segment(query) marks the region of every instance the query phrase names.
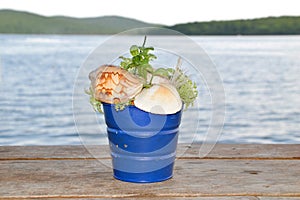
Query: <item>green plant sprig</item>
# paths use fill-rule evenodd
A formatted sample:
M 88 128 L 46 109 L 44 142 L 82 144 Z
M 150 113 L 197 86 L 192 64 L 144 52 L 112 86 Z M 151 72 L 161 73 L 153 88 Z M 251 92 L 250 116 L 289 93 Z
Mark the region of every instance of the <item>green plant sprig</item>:
M 135 100 L 132 99 L 127 100 L 129 101 L 124 102 L 120 102 L 115 104 L 115 110 L 118 111 L 124 110 L 127 106 L 133 105 L 133 101 Z
M 176 69 L 175 69 L 171 80 L 174 85 L 176 88 L 180 96 L 180 97 L 184 104 L 186 110 L 189 106 L 193 105 L 193 103 L 197 97 L 198 96 L 198 92 L 196 83 L 194 82 L 177 66 Z
M 103 113 L 102 106 L 102 102 L 95 99 L 94 94 L 93 96 L 93 92 L 91 88 L 91 86 L 89 89 L 85 89 L 85 93 L 90 96 L 90 103 L 95 111 L 98 111 L 99 113 Z
M 147 88 L 152 86 L 152 81 L 154 76 L 161 76 L 166 78 L 170 78 L 171 74 L 169 69 L 162 68 L 154 69 L 150 63 L 153 60 L 157 58 L 154 54 L 153 54 L 149 52 L 154 50 L 154 48 L 152 47 L 145 47 L 146 39 L 148 37 L 144 36 L 144 41 L 142 46 L 132 45 L 130 48 L 130 53 L 132 57 L 128 58 L 122 56 L 118 57 L 122 59 L 122 60 L 120 64 L 122 68 L 126 70 L 143 78 L 145 81 L 144 87 Z M 147 82 L 148 74 L 152 75 L 149 82 Z

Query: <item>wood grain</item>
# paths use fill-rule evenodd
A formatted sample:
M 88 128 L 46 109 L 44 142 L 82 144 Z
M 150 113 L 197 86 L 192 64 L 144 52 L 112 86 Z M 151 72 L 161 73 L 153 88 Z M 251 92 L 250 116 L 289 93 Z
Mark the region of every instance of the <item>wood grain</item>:
M 24 159 L 79 159 L 109 158 L 109 150 L 108 145 L 90 146 L 82 146 L 78 145 L 76 146 L 6 146 L 0 146 L 0 160 L 17 159 L 19 160 Z M 248 144 L 216 144 L 212 150 L 204 159 L 249 159 L 247 158 L 256 159 L 300 159 L 300 144 L 266 144 L 262 145 Z M 177 154 L 179 158 L 195 158 L 199 157 L 199 149 L 201 148 L 201 144 L 185 145 L 187 144 L 179 144 L 178 147 Z
M 112 177 L 112 170 L 109 166 L 110 159 L 106 152 L 107 146 L 91 147 L 100 151 L 99 157 L 94 158 L 84 146 L 66 146 L 0 147 L 0 198 L 68 198 L 85 199 L 89 198 L 104 199 L 112 198 L 145 199 L 194 199 L 207 200 L 214 199 L 218 200 L 247 199 L 275 200 L 285 199 L 289 200 L 300 199 L 300 161 L 299 157 L 300 145 L 217 145 L 211 153 L 205 158 L 197 158 L 199 146 L 180 145 L 179 150 L 185 149 L 183 156 L 177 159 L 175 164 L 174 177 L 167 181 L 158 183 L 144 184 L 127 183 L 116 180 Z

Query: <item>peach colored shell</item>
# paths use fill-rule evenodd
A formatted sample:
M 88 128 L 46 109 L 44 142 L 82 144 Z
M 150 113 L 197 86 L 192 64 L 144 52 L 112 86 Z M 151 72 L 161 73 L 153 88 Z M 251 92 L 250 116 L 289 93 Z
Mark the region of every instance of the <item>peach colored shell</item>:
M 91 81 L 91 88 L 94 94 L 95 99 L 103 102 L 112 104 L 119 103 L 127 102 L 134 97 L 142 90 L 143 86 L 143 80 L 127 71 L 119 67 L 111 65 L 103 65 L 93 71 L 89 74 L 89 78 Z

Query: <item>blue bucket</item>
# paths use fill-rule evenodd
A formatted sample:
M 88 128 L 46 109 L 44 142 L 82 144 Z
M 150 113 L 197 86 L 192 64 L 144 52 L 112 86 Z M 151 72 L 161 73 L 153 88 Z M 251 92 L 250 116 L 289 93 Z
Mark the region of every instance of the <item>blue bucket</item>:
M 116 111 L 114 105 L 112 104 L 103 103 L 103 106 L 108 136 L 111 152 L 114 177 L 123 181 L 139 183 L 147 183 L 164 181 L 172 177 L 173 173 L 173 168 L 176 155 L 176 151 L 178 136 L 178 131 L 181 119 L 182 110 L 174 114 L 162 115 L 149 113 L 141 110 L 134 106 L 127 106 L 123 111 Z

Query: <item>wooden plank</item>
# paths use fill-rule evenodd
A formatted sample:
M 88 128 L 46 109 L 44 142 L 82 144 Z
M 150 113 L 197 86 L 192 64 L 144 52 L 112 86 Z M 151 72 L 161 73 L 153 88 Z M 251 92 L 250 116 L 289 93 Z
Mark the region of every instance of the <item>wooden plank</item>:
M 0 159 L 2 160 L 17 159 L 15 160 L 30 159 L 72 159 L 70 158 L 79 159 L 86 159 L 93 158 L 92 156 L 84 146 L 79 145 L 73 146 L 0 146 Z M 92 148 L 100 151 L 98 152 L 106 152 L 108 147 L 99 145 Z M 109 155 L 101 153 L 104 155 L 102 156 L 109 157 L 107 156 Z
M 255 199 L 260 200 L 299 200 L 300 198 L 300 197 L 258 197 Z
M 265 145 L 257 144 L 216 144 L 212 150 L 205 158 L 206 159 L 247 159 L 251 158 L 260 159 L 300 159 L 300 144 L 263 144 Z M 192 145 L 184 145 L 180 146 L 179 151 L 179 156 L 184 157 L 190 158 L 199 156 L 199 151 L 202 145 L 198 144 Z M 184 155 L 181 151 L 185 150 Z
M 96 158 L 105 159 L 109 158 L 109 152 L 108 145 L 90 146 L 83 147 L 85 146 L 77 145 L 79 146 L 16 146 L 18 147 L 10 146 L 0 146 L 0 160 L 6 160 L 47 159 L 91 159 Z M 300 159 L 300 144 L 288 144 L 290 145 L 280 144 L 257 145 L 249 144 L 217 144 L 209 154 L 204 159 L 246 159 L 250 158 L 263 159 Z M 199 157 L 199 150 L 202 146 L 199 144 L 189 145 L 183 144 L 179 144 L 177 156 L 181 158 L 195 158 Z
M 219 197 L 213 196 L 215 197 L 158 197 L 160 198 L 154 197 L 142 197 L 144 198 L 138 197 L 134 197 L 126 198 L 124 199 L 137 200 L 155 200 L 159 199 L 160 200 L 299 200 L 299 198 L 284 197 L 282 198 L 278 197 L 274 197 L 266 198 L 246 196 L 236 197 Z M 92 199 L 105 200 L 103 199 L 107 200 L 108 198 L 92 198 Z M 76 198 L 78 200 L 82 200 L 89 199 L 91 198 Z M 109 198 L 109 199 L 119 200 L 125 198 Z M 51 198 L 53 200 L 60 199 L 62 198 Z M 73 198 L 75 199 L 75 197 Z
M 0 195 L 3 199 L 7 197 L 22 198 L 107 198 L 113 197 L 116 198 L 126 197 L 131 198 L 167 198 L 172 197 L 176 198 L 187 197 L 191 198 L 202 197 L 217 197 L 221 198 L 230 197 L 295 197 L 300 198 L 300 167 L 300 160 L 269 160 L 203 159 L 180 159 L 176 161 L 175 172 L 174 178 L 165 182 L 149 184 L 139 184 L 127 183 L 115 180 L 112 176 L 111 169 L 105 166 L 97 160 L 82 159 L 80 160 L 5 160 L 0 161 Z
M 247 196 L 249 197 L 244 196 L 240 197 L 219 197 L 213 196 L 215 197 L 158 197 L 160 198 L 154 197 L 138 197 L 120 198 L 116 197 L 108 198 L 95 197 L 91 198 L 69 197 L 61 197 L 57 198 L 53 197 L 49 198 L 44 198 L 47 199 L 55 200 L 60 199 L 68 199 L 85 200 L 89 199 L 106 200 L 111 199 L 118 200 L 122 199 L 133 200 L 260 200 L 260 197 L 255 197 Z M 262 200 L 266 200 L 299 200 L 299 199 L 287 197 L 281 198 L 279 198 L 275 197 L 277 198 L 265 199 Z M 39 199 L 45 199 L 42 197 L 43 198 L 38 197 L 36 198 Z M 21 199 L 29 199 L 25 197 Z M 11 198 L 4 198 L 7 199 L 13 199 Z M 1 196 L 0 199 L 2 199 Z

